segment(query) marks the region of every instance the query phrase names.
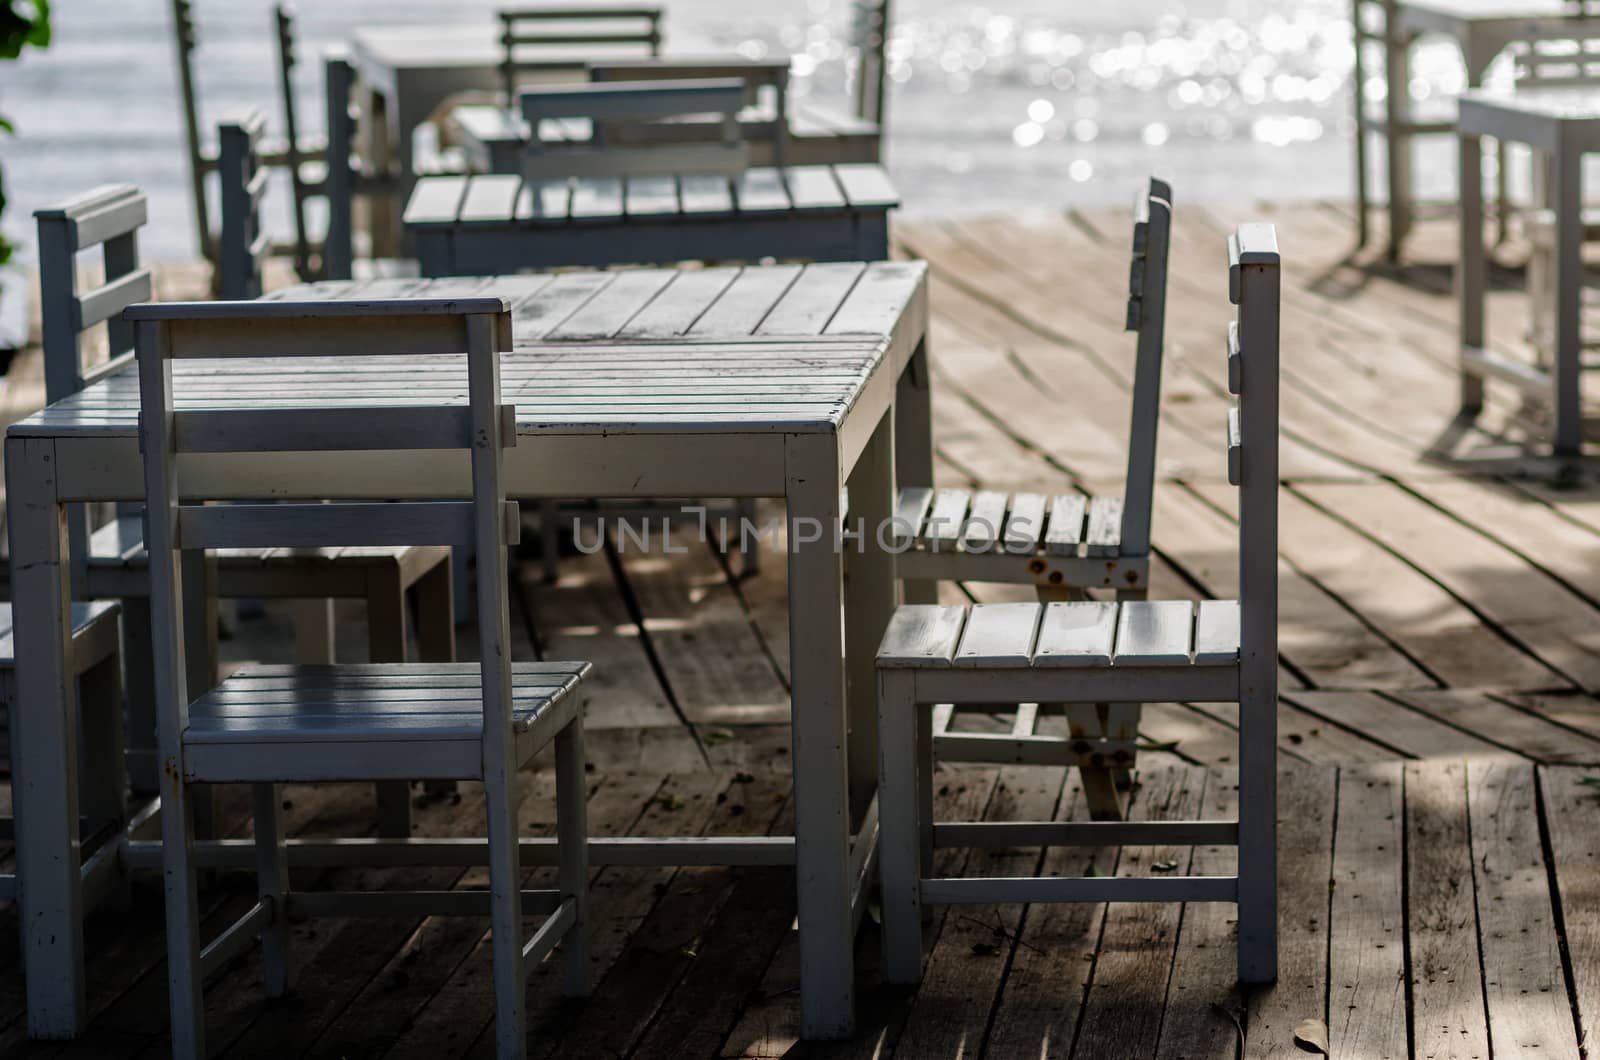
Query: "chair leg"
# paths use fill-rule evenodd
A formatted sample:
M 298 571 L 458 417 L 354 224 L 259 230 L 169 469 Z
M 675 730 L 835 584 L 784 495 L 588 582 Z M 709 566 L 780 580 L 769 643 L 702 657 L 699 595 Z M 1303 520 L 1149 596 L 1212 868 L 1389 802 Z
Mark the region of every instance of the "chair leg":
M 742 498 L 737 503 L 737 525 L 734 531 L 734 539 L 738 546 L 741 560 L 741 574 L 745 576 L 755 576 L 760 572 L 762 545 L 759 534 L 755 532 L 758 525 L 757 501 L 753 498 Z M 751 533 L 746 533 L 748 527 Z
M 413 587 L 414 605 L 413 612 L 417 633 L 419 661 L 428 662 L 454 662 L 456 658 L 454 601 L 451 557 L 447 555 L 444 560 L 419 578 Z
M 384 568 L 373 573 L 368 584 L 367 607 L 369 642 L 369 660 L 374 663 L 399 663 L 405 661 L 406 645 L 405 593 L 397 569 Z M 412 825 L 409 783 L 402 780 L 377 782 L 378 825 L 379 835 L 385 838 L 410 838 Z
M 587 796 L 583 720 L 581 714 L 562 729 L 555 742 L 557 791 L 557 825 L 559 860 L 559 889 L 563 901 L 573 900 L 577 916 L 561 942 L 564 966 L 564 994 L 574 997 L 586 996 L 589 991 L 589 877 L 586 804 Z
M 156 722 L 150 605 L 148 597 L 122 599 L 123 660 L 127 703 L 126 739 L 127 743 L 127 770 L 132 791 L 139 796 L 154 795 L 159 789 L 159 754 L 156 741 Z
M 555 583 L 559 578 L 560 540 L 559 509 L 556 501 L 547 499 L 539 501 L 539 517 L 541 540 L 541 560 L 545 582 Z
M 1252 684 L 1248 674 L 1241 674 L 1241 685 L 1248 690 L 1240 700 L 1238 900 L 1238 976 L 1242 983 L 1269 983 L 1277 978 L 1278 964 L 1277 855 L 1276 832 L 1276 688 L 1272 679 Z
M 933 719 L 932 710 L 922 711 L 915 711 L 916 738 L 917 786 L 916 795 L 919 813 L 920 869 L 924 878 L 932 875 L 935 844 L 934 843 L 933 784 L 937 761 L 934 746 Z
M 190 790 L 180 777 L 163 772 L 161 779 L 163 855 L 172 1054 L 178 1060 L 202 1060 L 206 1054 L 200 951 L 200 932 L 197 897 L 198 889 L 193 856 L 194 826 Z
M 82 812 L 94 823 L 123 820 L 126 810 L 126 776 L 124 754 L 125 748 L 120 658 L 114 653 L 86 670 L 80 680 L 80 700 L 83 717 L 81 730 Z
M 254 821 L 258 887 L 258 896 L 271 903 L 271 919 L 262 932 L 262 976 L 264 993 L 269 997 L 281 997 L 291 988 L 293 976 L 285 902 L 289 888 L 288 863 L 279 785 L 267 783 L 253 784 Z
M 1079 770 L 1084 788 L 1085 799 L 1092 820 L 1121 820 L 1123 816 L 1121 802 L 1118 794 L 1116 771 L 1108 767 L 1098 766 L 1085 766 L 1080 764 Z M 1065 704 L 1064 709 L 1069 725 L 1069 735 L 1075 740 L 1097 741 L 1104 738 L 1107 732 L 1101 711 L 1104 705 L 1090 704 Z
M 921 981 L 921 835 L 918 786 L 918 762 L 914 686 L 909 676 L 880 670 L 878 708 L 880 767 L 880 872 L 885 981 L 910 985 Z
M 507 770 L 498 777 L 485 776 L 491 884 L 491 940 L 495 997 L 495 1036 L 497 1056 L 503 1060 L 520 1060 L 525 1054 L 526 1030 L 526 971 L 522 951 L 521 871 L 515 809 L 515 772 Z
M 325 665 L 335 662 L 335 625 L 332 599 L 307 599 L 293 601 L 293 614 L 294 639 L 296 662 L 303 665 Z

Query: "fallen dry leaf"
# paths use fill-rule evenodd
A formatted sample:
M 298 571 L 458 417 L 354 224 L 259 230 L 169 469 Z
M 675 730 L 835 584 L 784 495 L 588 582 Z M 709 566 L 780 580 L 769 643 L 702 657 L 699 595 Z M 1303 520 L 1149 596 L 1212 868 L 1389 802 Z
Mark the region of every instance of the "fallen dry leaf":
M 1331 1055 L 1327 1026 L 1321 1019 L 1307 1019 L 1299 1023 L 1294 1030 L 1294 1036 L 1296 1043 L 1325 1055 Z

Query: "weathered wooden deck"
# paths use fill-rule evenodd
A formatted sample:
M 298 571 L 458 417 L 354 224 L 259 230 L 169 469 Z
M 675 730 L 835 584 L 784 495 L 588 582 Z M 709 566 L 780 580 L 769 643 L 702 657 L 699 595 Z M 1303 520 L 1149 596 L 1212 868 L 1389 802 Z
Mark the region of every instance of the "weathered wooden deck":
M 1253 211 L 1279 223 L 1285 260 L 1282 596 L 1282 980 L 1248 996 L 1234 989 L 1228 908 L 1117 905 L 953 910 L 930 926 L 927 978 L 918 992 L 880 986 L 873 926 L 860 937 L 860 1036 L 844 1046 L 798 1046 L 792 882 L 783 870 L 605 868 L 595 874 L 597 993 L 585 1003 L 560 1002 L 551 976 L 536 976 L 530 1052 L 539 1057 L 1283 1057 L 1299 1020 L 1326 1018 L 1335 1056 L 1576 1057 L 1600 1015 L 1600 701 L 1600 476 L 1524 457 L 1506 394 L 1494 393 L 1489 432 L 1453 432 L 1453 228 L 1425 225 L 1403 272 L 1344 261 L 1353 225 L 1343 209 L 1323 205 Z M 593 659 L 591 826 L 606 835 L 762 832 L 788 828 L 785 579 L 781 561 L 736 582 L 711 551 L 678 556 L 604 555 L 567 560 L 559 585 L 542 585 L 532 557 L 518 569 L 524 654 Z M 1119 478 L 1133 349 L 1120 330 L 1128 237 L 1122 215 L 1045 214 L 899 226 L 899 245 L 932 261 L 939 475 L 949 484 L 1069 489 Z M 213 1044 L 229 1055 L 450 1056 L 486 1054 L 490 983 L 482 921 L 314 922 L 295 931 L 301 986 L 290 1002 L 263 1003 L 249 958 L 231 966 L 209 990 Z M 1223 456 L 1224 233 L 1240 214 L 1185 206 L 1178 190 L 1157 522 L 1156 594 L 1231 594 L 1235 541 Z M 0 909 L 0 1047 L 25 1055 L 162 1054 L 165 994 L 158 881 L 137 882 L 131 912 L 101 912 L 89 923 L 91 1031 L 74 1045 L 24 1044 L 14 909 Z M 1164 703 L 1147 709 L 1135 814 L 1154 817 L 1230 811 L 1235 717 L 1230 709 Z M 1078 813 L 1077 779 L 1052 768 L 943 768 L 937 798 L 949 815 L 1038 817 Z M 1230 852 L 1202 849 L 942 852 L 948 872 L 1228 870 Z M 292 827 L 302 834 L 369 829 L 371 799 L 363 789 L 289 789 Z M 392 870 L 329 873 L 317 886 L 482 886 L 482 872 Z M 479 826 L 479 794 L 464 788 L 458 802 L 421 802 L 421 830 L 464 834 Z M 287 652 L 281 617 L 242 624 L 230 655 Z M 552 829 L 549 773 L 530 774 L 524 811 L 530 834 Z M 224 877 L 206 915 L 216 925 L 248 905 L 249 879 Z M 37 399 L 37 361 L 21 361 L 3 397 L 12 417 Z M 1493 333 L 1513 343 L 1523 323 L 1511 292 L 1495 293 Z

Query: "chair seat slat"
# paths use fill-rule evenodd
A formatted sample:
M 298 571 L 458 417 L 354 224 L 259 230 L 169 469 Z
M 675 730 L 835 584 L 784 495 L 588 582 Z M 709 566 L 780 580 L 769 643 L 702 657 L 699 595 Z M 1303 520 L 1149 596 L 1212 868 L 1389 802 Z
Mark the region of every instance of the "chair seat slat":
M 902 606 L 896 609 L 886 630 L 878 655 L 879 665 L 891 668 L 911 666 L 949 666 L 957 646 L 966 618 L 966 608 L 919 604 Z
M 1045 495 L 1036 493 L 1019 493 L 1012 496 L 1004 530 L 1004 542 L 1006 551 L 1016 554 L 1031 554 L 1037 551 L 1046 526 L 1046 512 L 1048 501 Z
M 933 502 L 934 492 L 930 487 L 911 487 L 900 491 L 896 500 L 895 525 L 897 542 L 909 543 L 917 540 L 921 535 L 924 521 Z
M 939 489 L 935 497 L 934 503 L 923 530 L 924 540 L 946 548 L 952 547 L 959 538 L 964 526 L 970 497 L 967 491 L 955 489 Z
M 1092 557 L 1114 556 L 1118 553 L 1121 540 L 1121 524 L 1123 505 L 1121 498 L 1111 497 L 1094 497 L 1088 505 L 1088 522 L 1085 539 L 1086 553 Z
M 1045 544 L 1048 552 L 1055 555 L 1076 555 L 1084 532 L 1083 523 L 1087 508 L 1087 498 L 1079 494 L 1063 494 L 1055 497 L 1052 502 L 1049 523 L 1045 532 Z
M 954 658 L 954 664 L 959 667 L 1026 667 L 1031 663 L 1042 607 L 1036 603 L 976 605 L 972 608 Z
M 1193 630 L 1193 604 L 1188 601 L 1130 601 L 1121 605 L 1113 663 L 1118 666 L 1185 666 L 1191 662 L 1191 637 Z
M 1207 666 L 1232 664 L 1238 662 L 1241 639 L 1241 614 L 1239 602 L 1232 600 L 1205 600 L 1199 604 L 1196 625 L 1194 661 L 1196 665 Z
M 995 550 L 1005 519 L 1007 496 L 1004 492 L 985 490 L 977 493 L 973 498 L 969 512 L 961 531 L 962 544 L 968 551 L 987 552 Z
M 1117 622 L 1118 605 L 1111 601 L 1076 601 L 1064 603 L 1051 603 L 1045 609 L 1034 657 L 1035 665 L 1043 667 L 1081 667 L 1110 665 Z

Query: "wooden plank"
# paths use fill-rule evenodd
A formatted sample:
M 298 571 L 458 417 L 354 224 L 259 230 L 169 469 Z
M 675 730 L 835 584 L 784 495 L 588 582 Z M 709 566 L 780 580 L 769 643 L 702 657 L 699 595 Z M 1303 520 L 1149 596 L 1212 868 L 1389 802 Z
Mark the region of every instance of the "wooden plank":
M 1556 929 L 1547 868 L 1541 841 L 1534 765 L 1481 759 L 1467 766 L 1467 789 L 1477 912 L 1491 1044 L 1495 1055 L 1571 1056 L 1580 1052 L 1567 995 L 1561 943 Z
M 624 188 L 626 216 L 652 219 L 678 215 L 679 209 L 677 178 L 667 175 L 627 176 Z
M 822 333 L 856 284 L 864 269 L 861 263 L 822 263 L 809 265 L 756 329 L 757 335 L 818 335 Z
M 1114 662 L 1118 666 L 1185 666 L 1189 664 L 1193 629 L 1193 605 L 1186 601 L 1161 600 L 1157 601 L 1133 601 L 1120 604 Z
M 959 539 L 969 505 L 969 494 L 965 490 L 941 489 L 935 493 L 932 507 L 922 531 L 924 539 L 942 551 L 954 550 L 955 544 Z
M 1163 1008 L 1174 959 L 1181 907 L 1170 903 L 1113 903 L 1109 908 L 1075 1047 L 1086 1056 L 1153 1056 L 1160 1022 L 1152 1016 Z M 1131 804 L 1130 817 L 1136 820 L 1180 820 L 1197 818 L 1207 779 L 1205 772 L 1193 767 L 1174 767 L 1143 774 L 1141 787 Z M 1189 872 L 1191 848 L 1160 846 L 1123 849 L 1116 868 L 1117 877 Z
M 1387 630 L 1375 630 L 1365 613 L 1357 613 L 1318 578 L 1287 558 L 1295 533 L 1286 524 L 1279 538 L 1284 557 L 1278 567 L 1280 653 L 1315 686 L 1337 688 L 1395 688 L 1435 686 L 1434 680 L 1383 635 Z M 1228 598 L 1237 594 L 1238 566 L 1237 489 L 1199 487 L 1199 496 L 1182 489 L 1157 489 L 1154 497 L 1154 542 L 1212 595 Z M 1287 497 L 1280 506 L 1286 521 L 1294 508 Z M 1355 572 L 1343 572 L 1348 580 L 1355 580 Z M 1220 511 L 1207 502 L 1221 501 Z
M 1350 608 L 1441 683 L 1465 687 L 1546 688 L 1565 683 L 1548 667 L 1511 643 L 1433 580 L 1355 529 L 1304 501 L 1295 490 L 1280 492 L 1280 549 L 1289 563 Z M 1211 502 L 1235 491 L 1222 487 L 1199 486 L 1197 491 Z M 1158 490 L 1156 534 L 1161 542 L 1160 494 Z
M 1294 1027 L 1309 1014 L 1321 1012 L 1328 996 L 1327 962 L 1331 930 L 1326 912 L 1330 898 L 1328 881 L 1335 881 L 1333 861 L 1336 784 L 1342 783 L 1333 768 L 1306 768 L 1282 764 L 1279 770 L 1279 847 L 1291 857 L 1294 871 L 1280 873 L 1280 971 L 1277 983 L 1250 991 L 1247 998 L 1247 1030 L 1243 1060 L 1262 1060 L 1292 1055 Z
M 1600 629 L 1594 608 L 1557 582 L 1527 565 L 1519 558 L 1394 486 L 1386 485 L 1315 484 L 1301 487 L 1302 494 L 1331 511 L 1336 511 L 1471 605 L 1499 630 L 1568 679 L 1584 687 L 1600 687 Z M 1504 687 L 1504 678 L 1487 683 Z
M 1011 495 L 1004 531 L 1004 551 L 1015 554 L 1032 554 L 1038 550 L 1047 525 L 1047 497 L 1039 493 L 1017 493 Z
M 1241 1042 L 1239 1028 L 1244 1013 L 1237 1010 L 1236 910 L 1223 903 L 1190 903 L 1184 906 L 1155 1057 L 1188 1060 L 1236 1060 Z M 1210 819 L 1234 820 L 1238 815 L 1238 788 L 1236 771 L 1223 770 L 1207 777 L 1200 815 Z M 1195 847 L 1187 871 L 1197 875 L 1229 876 L 1237 873 L 1237 848 L 1230 846 Z
M 1011 965 L 1000 992 L 987 1042 L 987 1054 L 996 1057 L 1063 1056 L 1076 1035 L 1086 987 L 1095 967 L 1091 957 L 1098 951 L 1106 905 L 1099 903 L 1062 903 L 1030 906 L 1010 958 Z M 1118 848 L 1057 846 L 1047 849 L 1040 873 L 1055 876 L 1101 875 L 1116 871 Z M 1077 772 L 1070 769 L 1055 820 L 1082 819 L 1085 811 L 1081 780 Z
M 1592 1040 L 1596 1028 L 1600 1028 L 1600 834 L 1592 827 L 1596 800 L 1596 775 L 1592 770 L 1569 767 L 1539 767 L 1538 778 L 1549 837 L 1550 863 L 1554 876 L 1566 948 L 1570 962 L 1579 1031 L 1584 1041 Z
M 1469 838 L 1466 767 L 1460 762 L 1433 761 L 1407 764 L 1405 769 L 1411 983 L 1415 1048 L 1419 1054 L 1490 1056 L 1473 887 L 1472 851 Z
M 1040 605 L 1025 603 L 976 605 L 971 611 L 954 658 L 954 665 L 958 667 L 1027 667 L 1030 663 L 1040 618 Z
M 514 217 L 517 196 L 521 188 L 521 178 L 513 175 L 490 174 L 473 177 L 461 202 L 457 218 L 459 222 L 507 223 Z
M 1498 747 L 1536 761 L 1550 763 L 1600 763 L 1600 741 L 1548 720 L 1536 713 L 1521 709 L 1493 696 L 1474 690 L 1438 690 L 1434 691 L 1407 691 L 1392 693 L 1399 700 L 1433 717 L 1466 730 Z
M 895 1052 L 905 1056 L 960 1056 L 983 1038 L 996 997 L 1006 979 L 1008 961 L 1020 947 L 1016 935 L 1023 922 L 1023 907 L 1015 904 L 987 906 L 965 906 L 949 909 L 926 960 L 922 979 Z M 1056 815 L 1064 777 L 1058 768 L 1004 767 L 981 819 L 991 821 L 1050 820 Z M 1000 848 L 972 851 L 964 875 L 990 877 L 1012 877 L 1036 875 L 1043 855 L 1037 849 Z
M 752 334 L 801 274 L 801 267 L 788 265 L 745 268 L 689 329 L 687 334 L 726 336 Z
M 623 540 L 618 553 L 632 598 L 637 602 L 649 648 L 660 665 L 677 708 L 691 722 L 720 725 L 784 722 L 790 717 L 788 689 L 763 649 L 749 618 L 710 545 L 695 540 L 695 532 L 682 527 L 673 530 L 673 555 L 664 552 L 658 523 L 650 550 L 642 553 L 636 544 Z
M 468 190 L 468 178 L 459 176 L 423 178 L 417 184 L 405 209 L 403 220 L 405 224 L 449 223 L 455 221 L 461 203 Z
M 1051 603 L 1046 606 L 1035 651 L 1034 664 L 1040 667 L 1106 666 L 1110 664 L 1118 612 L 1117 603 L 1110 601 L 1085 601 L 1065 603 Z
M 1338 819 L 1332 855 L 1328 1000 L 1330 1042 L 1339 1056 L 1403 1059 L 1407 1056 L 1405 966 L 1406 920 L 1402 866 L 1404 815 L 1402 765 L 1398 762 L 1343 767 L 1338 780 Z
M 792 209 L 792 202 L 784 184 L 781 171 L 773 168 L 759 167 L 747 170 L 733 179 L 733 193 L 739 214 L 749 216 L 786 213 Z
M 1468 757 L 1505 755 L 1505 749 L 1468 731 L 1438 720 L 1434 716 L 1374 692 L 1352 691 L 1294 691 L 1286 694 L 1286 698 L 1298 707 L 1333 726 L 1359 733 L 1389 749 L 1391 756 L 1420 757 Z
M 1054 497 L 1052 501 L 1048 527 L 1045 534 L 1045 546 L 1047 551 L 1055 555 L 1075 555 L 1084 536 L 1084 516 L 1087 510 L 1088 498 L 1080 494 L 1062 494 Z
M 666 269 L 624 270 L 607 288 L 605 296 L 591 301 L 579 309 L 545 336 L 550 341 L 595 339 L 613 337 L 631 320 L 651 304 L 676 277 L 675 271 Z
M 848 203 L 845 195 L 829 166 L 819 165 L 790 167 L 782 171 L 795 211 L 814 211 L 843 210 Z
M 658 297 L 643 307 L 617 334 L 617 338 L 659 338 L 674 337 L 684 334 L 740 273 L 738 268 L 677 269 L 669 287 Z
M 960 533 L 963 549 L 974 552 L 993 552 L 998 550 L 999 538 L 1004 525 L 1007 500 L 1007 494 L 1001 491 L 983 490 L 975 494 Z

